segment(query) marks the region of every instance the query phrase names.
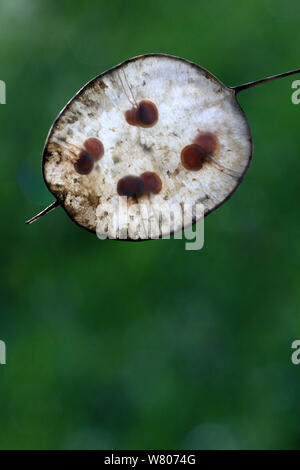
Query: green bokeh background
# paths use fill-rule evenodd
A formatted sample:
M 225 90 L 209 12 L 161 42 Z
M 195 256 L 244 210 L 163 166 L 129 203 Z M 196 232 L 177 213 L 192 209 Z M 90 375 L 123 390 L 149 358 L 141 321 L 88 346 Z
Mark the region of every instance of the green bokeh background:
M 127 58 L 143 53 L 160 52 L 181 56 L 199 63 L 228 85 L 235 85 L 300 66 L 299 44 L 300 1 L 258 0 L 243 2 L 228 0 L 220 2 L 170 0 L 158 1 L 2 0 L 0 6 L 0 78 L 7 83 L 7 105 L 0 105 L 1 172 L 1 299 L 0 338 L 7 343 L 7 364 L 0 366 L 0 449 L 280 449 L 300 449 L 299 411 L 300 368 L 291 363 L 291 342 L 300 337 L 300 221 L 299 212 L 300 178 L 299 107 L 291 104 L 291 86 L 294 76 L 240 94 L 240 102 L 248 117 L 254 137 L 254 159 L 245 180 L 233 197 L 205 220 L 205 247 L 200 251 L 185 251 L 183 240 L 160 240 L 141 243 L 103 241 L 77 227 L 60 208 L 30 227 L 23 222 L 54 200 L 43 184 L 40 169 L 42 148 L 49 128 L 57 113 L 82 85 L 96 75 Z

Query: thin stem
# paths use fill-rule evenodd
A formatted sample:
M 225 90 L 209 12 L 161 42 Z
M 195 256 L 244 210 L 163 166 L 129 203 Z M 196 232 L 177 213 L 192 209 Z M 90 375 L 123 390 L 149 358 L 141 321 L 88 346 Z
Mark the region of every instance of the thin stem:
M 261 84 L 271 81 L 281 78 L 298 73 L 300 72 L 300 69 L 296 69 L 291 71 L 271 76 L 255 81 L 254 81 L 234 87 L 231 87 L 236 93 L 255 86 Z
M 60 202 L 57 200 L 55 201 L 39 213 L 30 219 L 25 222 L 26 224 L 30 224 L 34 222 L 41 217 L 54 209 L 59 206 L 60 206 Z

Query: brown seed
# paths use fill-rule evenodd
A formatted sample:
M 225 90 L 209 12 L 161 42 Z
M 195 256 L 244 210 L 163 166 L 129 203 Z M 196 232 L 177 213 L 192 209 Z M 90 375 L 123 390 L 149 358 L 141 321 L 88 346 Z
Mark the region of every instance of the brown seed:
M 138 126 L 139 124 L 139 122 L 137 108 L 135 107 L 128 110 L 125 113 L 125 118 L 128 124 Z
M 99 139 L 95 138 L 89 138 L 84 142 L 84 146 L 88 153 L 93 157 L 95 161 L 98 161 L 104 154 L 104 147 L 102 143 Z
M 158 112 L 157 108 L 155 104 L 149 100 L 142 100 L 138 105 L 125 112 L 125 118 L 128 124 L 143 127 L 151 127 L 157 123 L 158 119 Z
M 188 170 L 193 171 L 197 171 L 201 169 L 205 161 L 206 161 L 207 155 L 199 145 L 195 144 L 192 144 L 185 147 L 184 148 L 181 153 L 181 161 L 184 167 Z
M 144 100 L 139 103 L 138 108 L 138 115 L 139 125 L 143 127 L 151 127 L 155 125 L 158 120 L 158 110 L 155 104 L 149 100 Z
M 219 143 L 218 139 L 214 134 L 210 132 L 200 134 L 195 140 L 194 143 L 200 146 L 207 155 L 211 155 L 212 156 L 216 155 L 219 149 Z
M 120 196 L 124 196 L 136 198 L 140 197 L 144 192 L 144 184 L 141 178 L 136 176 L 131 175 L 127 175 L 119 180 L 117 186 L 117 191 Z
M 75 163 L 74 164 L 75 170 L 80 174 L 85 175 L 89 174 L 92 170 L 94 165 L 94 160 L 92 156 L 87 152 L 86 151 L 82 151 L 79 155 L 79 157 Z
M 157 194 L 161 191 L 162 187 L 162 182 L 159 176 L 155 172 L 151 172 L 147 171 L 149 172 L 144 172 L 140 177 L 142 180 L 144 184 L 144 190 L 145 194 L 154 193 L 152 194 Z

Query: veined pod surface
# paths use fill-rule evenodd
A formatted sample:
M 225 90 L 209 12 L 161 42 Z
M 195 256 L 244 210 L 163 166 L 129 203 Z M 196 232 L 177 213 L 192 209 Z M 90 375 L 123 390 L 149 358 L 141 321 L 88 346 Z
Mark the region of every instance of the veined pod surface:
M 75 222 L 86 229 L 118 239 L 113 211 L 102 210 L 106 207 L 116 207 L 118 198 L 123 197 L 126 209 L 131 214 L 128 224 L 129 239 L 144 240 L 145 218 L 141 205 L 151 208 L 166 205 L 203 204 L 204 216 L 217 208 L 229 198 L 240 184 L 249 166 L 252 154 L 252 138 L 248 121 L 237 100 L 237 93 L 242 90 L 278 77 L 276 76 L 236 87 L 227 87 L 209 72 L 196 64 L 181 58 L 162 54 L 149 54 L 130 59 L 98 76 L 85 85 L 70 101 L 58 116 L 50 130 L 43 153 L 43 174 L 47 186 L 56 198 L 56 202 L 28 222 L 32 222 L 42 214 L 57 206 L 61 205 Z M 173 231 L 181 230 L 183 218 L 175 213 Z M 156 231 L 151 238 L 165 236 L 163 224 L 157 224 Z M 298 72 L 294 71 L 279 75 L 283 76 Z M 154 188 L 151 192 L 150 179 Z

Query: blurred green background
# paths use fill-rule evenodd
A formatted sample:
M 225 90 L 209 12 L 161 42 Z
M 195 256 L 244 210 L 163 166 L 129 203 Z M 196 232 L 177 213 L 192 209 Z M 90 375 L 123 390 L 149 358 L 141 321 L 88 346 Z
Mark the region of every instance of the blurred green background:
M 291 342 L 300 338 L 300 219 L 299 214 L 300 176 L 299 107 L 291 103 L 291 82 L 300 77 L 290 77 L 240 94 L 240 102 L 248 117 L 254 137 L 254 159 L 245 180 L 233 197 L 205 220 L 205 247 L 200 251 L 185 251 L 183 240 L 160 240 L 141 243 L 102 241 L 74 224 L 60 208 L 30 227 L 23 222 L 54 200 L 41 178 L 41 152 L 50 125 L 61 108 L 88 80 L 125 59 L 143 53 L 158 52 L 174 54 L 195 61 L 213 73 L 226 84 L 235 85 L 300 66 L 299 37 L 300 1 L 258 0 L 243 2 L 225 0 L 221 2 L 165 0 L 138 1 L 2 0 L 0 7 L 0 79 L 7 83 L 7 105 L 0 105 L 2 270 L 0 336 L 7 344 L 7 365 L 0 365 L 0 449 L 293 449 L 300 448 L 299 412 L 300 368 L 291 363 Z

